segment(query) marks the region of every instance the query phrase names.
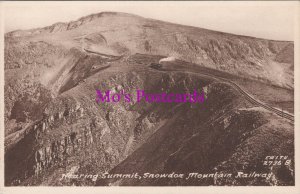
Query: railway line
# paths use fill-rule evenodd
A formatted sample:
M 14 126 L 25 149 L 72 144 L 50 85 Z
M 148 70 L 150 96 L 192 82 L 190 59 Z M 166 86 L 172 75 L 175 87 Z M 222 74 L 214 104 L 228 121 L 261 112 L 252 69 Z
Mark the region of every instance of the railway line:
M 241 94 L 250 102 L 255 105 L 259 106 L 276 114 L 279 116 L 287 119 L 294 122 L 294 115 L 291 114 L 286 112 L 281 111 L 275 108 L 265 104 L 266 103 L 261 102 L 253 97 L 247 92 L 243 89 L 237 84 L 232 81 L 229 80 L 222 77 L 217 76 L 212 74 L 195 71 L 184 69 L 185 72 L 190 73 L 203 75 L 215 78 L 215 79 L 223 81 L 229 84 L 234 88 Z M 179 70 L 170 68 L 165 68 L 164 65 L 160 65 L 156 67 L 153 68 L 157 70 L 165 71 L 182 72 L 182 69 Z

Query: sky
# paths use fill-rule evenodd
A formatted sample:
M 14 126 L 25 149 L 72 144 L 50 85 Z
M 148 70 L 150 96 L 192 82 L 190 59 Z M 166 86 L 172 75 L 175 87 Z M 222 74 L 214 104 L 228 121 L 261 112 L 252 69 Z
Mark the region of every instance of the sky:
M 294 23 L 296 16 L 296 1 L 290 2 L 279 1 L 271 2 L 267 1 L 259 2 L 251 2 L 231 1 L 227 2 L 223 1 L 215 1 L 207 2 L 177 1 L 173 2 L 169 1 L 158 2 L 152 1 L 143 2 L 125 1 L 114 2 L 112 1 L 102 2 L 98 1 L 84 2 L 77 1 L 73 2 L 61 2 L 57 1 L 47 2 L 7 2 L 0 2 L 4 16 L 4 24 L 5 32 L 22 29 L 28 29 L 48 26 L 58 22 L 67 22 L 76 20 L 83 16 L 104 11 L 109 11 L 124 12 L 139 15 L 143 17 L 157 19 L 170 22 L 198 27 L 236 34 L 276 40 L 294 40 Z

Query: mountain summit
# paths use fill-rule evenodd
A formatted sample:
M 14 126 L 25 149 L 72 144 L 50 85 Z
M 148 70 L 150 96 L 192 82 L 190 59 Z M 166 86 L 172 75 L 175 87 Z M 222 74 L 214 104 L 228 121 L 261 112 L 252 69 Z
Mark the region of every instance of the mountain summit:
M 96 52 L 111 55 L 128 55 L 136 53 L 171 56 L 203 66 L 258 80 L 287 88 L 293 88 L 293 42 L 268 40 L 229 34 L 193 27 L 174 24 L 145 18 L 131 14 L 112 12 L 101 12 L 103 13 L 93 14 L 68 23 L 57 23 L 47 27 L 30 30 L 10 32 L 6 34 L 7 38 L 17 37 L 29 41 L 37 41 L 41 40 L 54 45 L 61 45 L 68 48 L 74 48 Z M 284 55 L 285 60 L 281 60 L 281 55 Z M 288 55 L 283 53 L 292 53 Z

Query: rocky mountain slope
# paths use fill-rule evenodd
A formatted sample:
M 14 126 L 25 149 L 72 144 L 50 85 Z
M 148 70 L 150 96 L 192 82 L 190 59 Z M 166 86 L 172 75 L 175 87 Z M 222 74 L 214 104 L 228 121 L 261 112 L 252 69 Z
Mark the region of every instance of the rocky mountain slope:
M 137 53 L 171 56 L 201 65 L 240 75 L 243 76 L 270 82 L 285 87 L 293 88 L 293 42 L 267 40 L 229 34 L 198 28 L 168 23 L 123 13 L 104 12 L 104 13 L 95 14 L 81 18 L 79 20 L 67 23 L 57 23 L 47 27 L 43 28 L 24 31 L 16 31 L 6 34 L 7 38 L 11 37 L 20 39 L 25 38 L 29 42 L 32 40 L 39 41 L 44 41 L 55 45 L 59 44 L 69 48 L 85 49 L 109 55 L 123 55 Z M 8 68 L 15 65 L 15 64 L 7 64 Z
M 294 155 L 293 126 L 292 122 L 252 104 L 227 83 L 214 78 L 216 73 L 241 85 L 257 98 L 271 105 L 279 104 L 287 110 L 293 111 L 293 42 L 268 40 L 235 35 L 159 21 L 123 13 L 105 12 L 84 17 L 70 23 L 57 23 L 47 27 L 23 31 L 16 31 L 5 34 L 5 185 L 12 185 L 186 185 L 294 185 L 293 163 L 287 166 L 263 167 L 262 162 L 266 155 L 288 155 L 292 160 Z M 239 170 L 251 171 L 256 169 L 274 173 L 273 179 L 263 180 L 218 180 L 214 181 L 150 180 L 111 180 L 105 181 L 77 180 L 59 180 L 62 174 L 72 171 L 91 174 L 107 172 L 157 172 L 226 171 L 235 173 Z M 208 99 L 202 104 L 180 104 L 166 103 L 160 104 L 136 103 L 136 99 L 130 103 L 96 103 L 96 89 L 117 91 L 124 90 L 129 93 L 133 93 L 139 88 L 151 93 L 164 92 L 181 93 L 190 93 L 196 88 L 204 88 Z M 172 65 L 180 63 L 187 67 L 194 65 L 201 67 L 206 72 L 210 72 L 212 76 L 193 74 L 184 71 L 172 72 L 158 70 L 152 67 L 161 59 L 171 55 L 176 61 L 166 62 Z

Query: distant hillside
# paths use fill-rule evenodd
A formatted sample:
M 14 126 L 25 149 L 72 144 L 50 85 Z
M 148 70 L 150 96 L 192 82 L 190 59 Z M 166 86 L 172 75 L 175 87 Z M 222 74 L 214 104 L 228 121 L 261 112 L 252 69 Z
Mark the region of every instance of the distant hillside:
M 34 42 L 43 41 L 48 44 L 70 48 L 85 49 L 109 55 L 128 55 L 136 53 L 153 54 L 169 56 L 173 56 L 200 65 L 228 72 L 245 77 L 254 79 L 288 88 L 293 88 L 293 42 L 268 40 L 229 34 L 193 27 L 175 24 L 149 19 L 134 15 L 124 13 L 106 12 L 97 14 L 93 14 L 68 23 L 57 23 L 47 27 L 23 31 L 15 31 L 6 34 L 6 42 L 13 40 L 13 45 L 19 45 L 19 41 L 27 40 L 25 41 L 33 45 Z M 7 55 L 7 68 L 15 67 L 18 61 L 10 61 Z M 8 45 L 5 50 L 13 54 L 18 51 L 10 51 Z

